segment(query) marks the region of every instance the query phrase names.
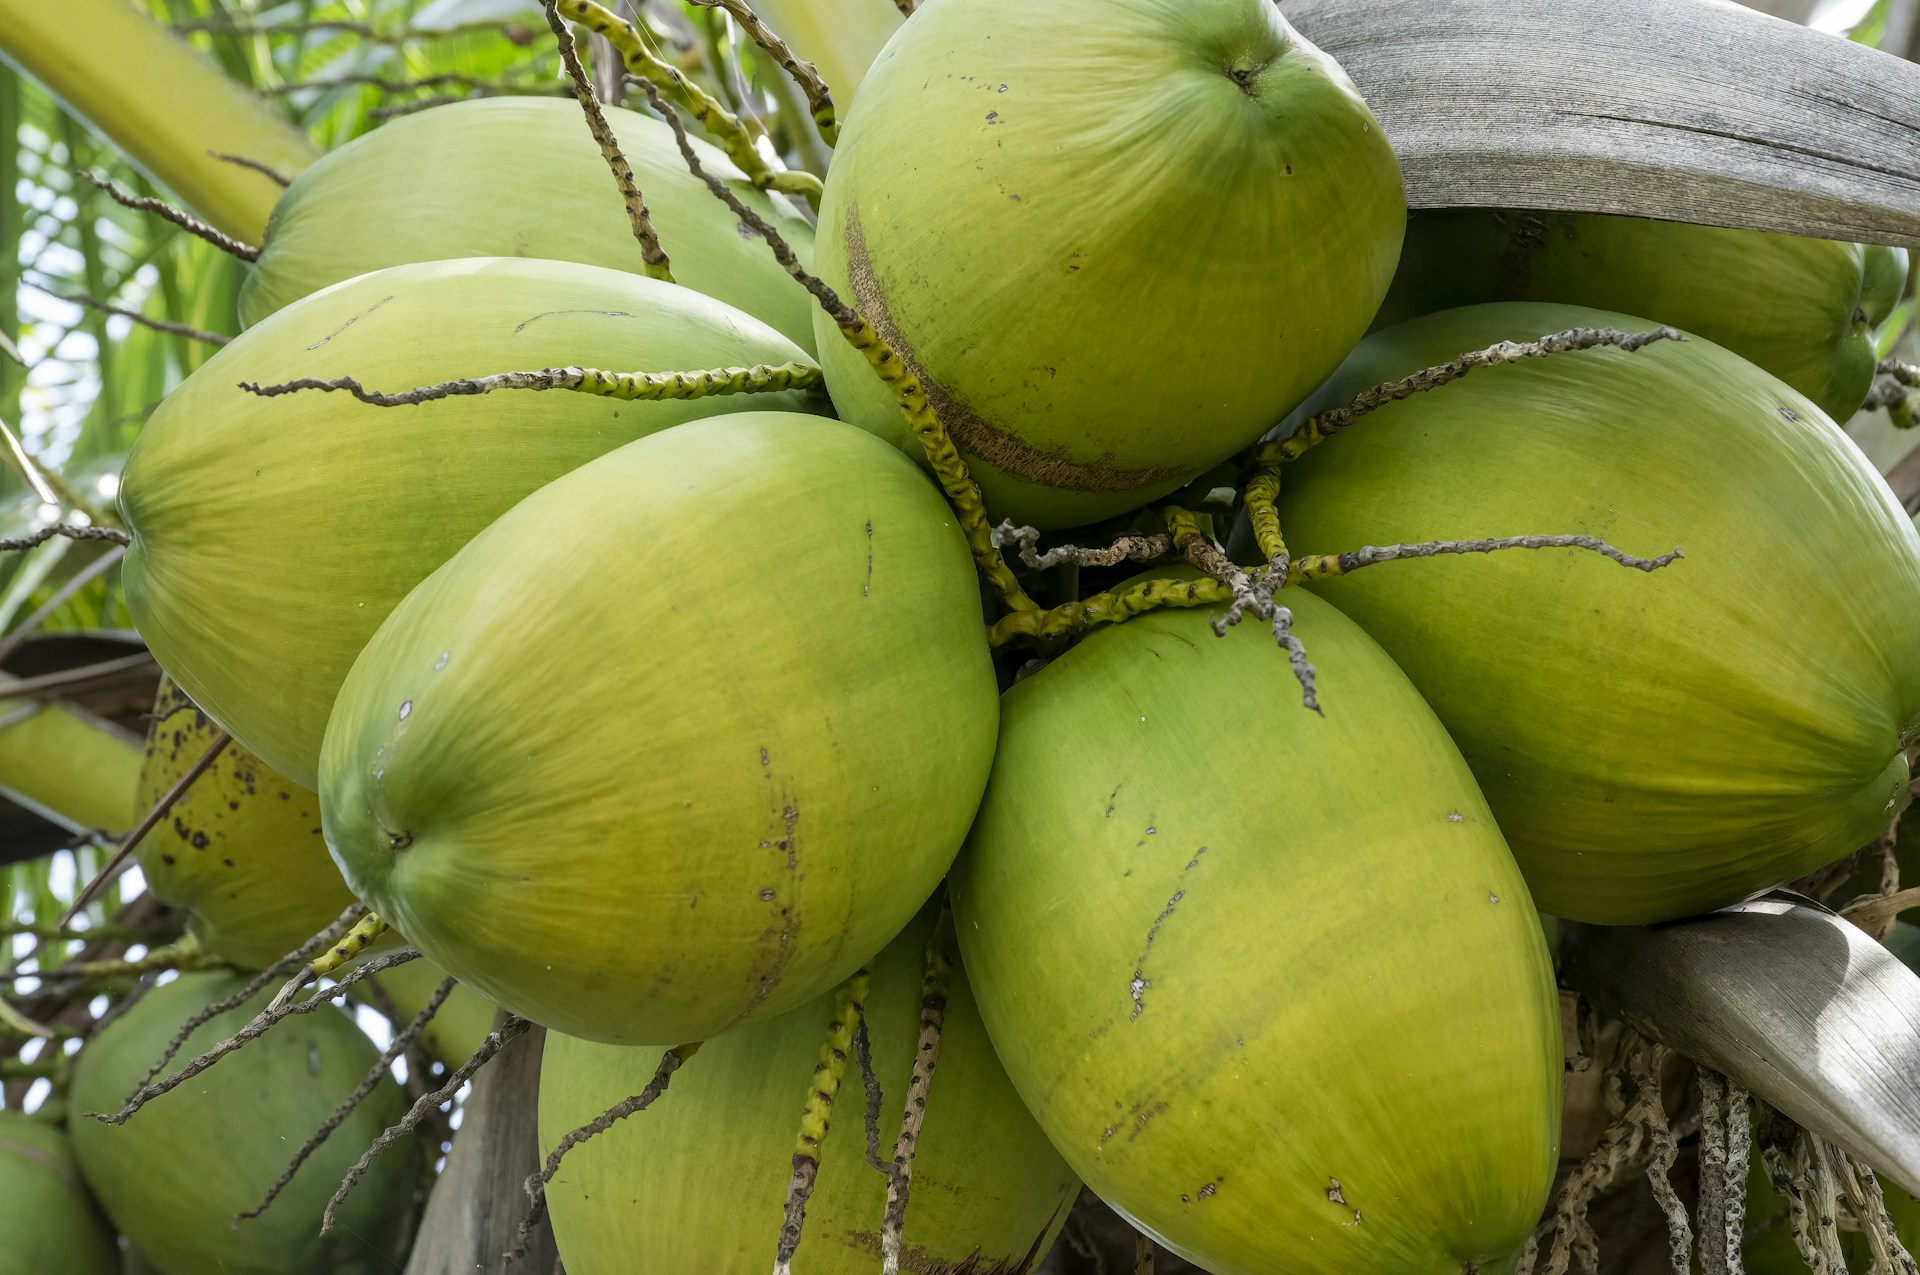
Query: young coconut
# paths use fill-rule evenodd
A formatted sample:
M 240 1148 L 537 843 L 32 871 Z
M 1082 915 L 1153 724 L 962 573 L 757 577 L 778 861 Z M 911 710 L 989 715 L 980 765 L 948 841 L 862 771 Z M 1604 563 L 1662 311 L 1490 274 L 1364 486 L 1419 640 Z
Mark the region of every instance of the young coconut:
M 363 1076 L 378 1054 L 347 1015 L 330 1006 L 281 1024 L 194 1079 L 153 1101 L 122 1125 L 103 1124 L 82 1113 L 116 1111 L 188 1015 L 241 989 L 244 977 L 221 973 L 188 973 L 146 994 L 82 1050 L 75 1066 L 70 1133 L 79 1167 L 117 1228 L 163 1275 L 199 1275 L 211 1271 L 255 1271 L 307 1275 L 371 1275 L 396 1269 L 411 1230 L 421 1163 L 418 1154 L 393 1154 L 379 1160 L 342 1211 L 342 1224 L 325 1238 L 318 1236 L 322 1208 L 361 1149 L 405 1109 L 404 1095 L 385 1078 L 319 1149 L 265 1215 L 235 1224 L 235 1215 L 255 1204 L 285 1167 L 292 1148 L 300 1146 Z M 188 1053 L 230 1036 L 262 1008 L 268 992 L 212 1020 L 189 1037 Z
M 120 1275 L 121 1261 L 114 1232 L 100 1212 L 78 1170 L 67 1137 L 60 1129 L 37 1117 L 14 1111 L 0 1111 L 0 1275 Z
M 1392 276 L 1406 215 L 1398 165 L 1377 123 L 1340 67 L 1290 28 L 1271 0 L 1054 0 L 943 0 L 918 12 L 887 45 L 860 88 L 828 176 L 816 253 L 820 276 L 861 311 L 916 375 L 982 487 L 992 515 L 1043 528 L 1077 525 L 1136 507 L 1183 484 L 1257 438 L 1333 370 L 1366 328 Z M 920 456 L 892 395 L 822 315 L 816 319 L 822 363 L 840 415 Z
M 325 848 L 317 797 L 273 770 L 236 743 L 227 742 L 212 765 L 176 799 L 164 824 L 142 841 L 135 854 L 149 888 L 161 900 L 189 912 L 188 926 L 203 950 L 245 969 L 267 969 L 333 921 L 354 899 Z M 150 726 L 138 796 L 144 810 L 177 784 L 225 734 L 175 685 L 163 677 Z M 464 986 L 453 991 L 420 1033 L 421 1046 L 450 1068 L 466 1060 L 490 1030 L 496 1008 Z M 383 993 L 400 1023 L 411 1019 L 433 994 L 445 973 L 426 961 L 416 961 L 373 975 L 367 998 L 379 1009 Z M 374 957 L 397 948 L 391 941 L 371 953 Z
M 1376 328 L 1458 306 L 1495 301 L 1559 302 L 1644 316 L 1708 338 L 1776 375 L 1842 422 L 1858 410 L 1872 383 L 1877 360 L 1872 334 L 1897 304 L 1907 276 L 1907 253 L 1902 249 L 1614 215 L 1488 209 L 1446 209 L 1411 214 L 1398 275 L 1376 321 Z
M 837 999 L 831 993 L 805 1006 L 708 1043 L 673 1076 L 671 1091 L 648 1109 L 569 1148 L 546 1192 L 562 1258 L 573 1275 L 620 1275 L 631 1270 L 699 1271 L 706 1275 L 763 1275 L 779 1246 L 800 1109 Z M 948 969 L 938 1055 L 912 1157 L 912 1187 L 901 1233 L 900 1268 L 912 1272 L 1025 1272 L 1046 1254 L 1080 1186 L 1016 1096 L 986 1036 L 964 974 L 956 963 Z M 849 1060 L 823 1141 L 794 1266 L 808 1275 L 867 1275 L 880 1266 L 890 1178 L 867 1158 L 890 1162 L 921 1040 L 923 972 L 939 909 L 928 908 L 874 959 L 861 1017 L 880 1094 L 876 1120 L 858 1060 Z M 541 1071 L 541 1141 L 546 1150 L 647 1084 L 661 1051 L 598 1045 L 550 1032 Z
M 848 425 L 790 413 L 759 412 L 679 426 L 617 450 L 546 486 L 480 533 L 397 606 L 356 663 L 334 707 L 322 760 L 322 815 L 328 843 L 354 891 L 431 959 L 510 1011 L 569 1034 L 616 1044 L 687 1043 L 815 999 L 881 949 L 933 891 L 966 833 L 991 761 L 998 709 L 974 569 L 953 515 L 921 472 L 885 445 Z
M 1552 965 L 1524 885 L 1464 762 L 1414 688 L 1365 634 L 1318 598 L 1291 598 L 1296 630 L 1314 656 L 1325 717 L 1302 709 L 1293 675 L 1260 626 L 1243 625 L 1216 639 L 1202 611 L 1158 611 L 1097 632 L 1004 695 L 999 751 L 981 813 L 953 877 L 956 931 L 982 1015 L 1014 1085 L 1054 1144 L 1091 1188 L 1160 1244 L 1212 1271 L 1431 1275 L 1504 1270 L 1537 1222 L 1555 1172 L 1561 1103 L 1561 1044 Z
M 274 209 L 265 242 L 240 295 L 240 317 L 249 327 L 291 303 L 341 280 L 403 263 L 466 257 L 515 256 L 581 263 L 647 274 L 649 264 L 624 212 L 609 171 L 573 100 L 503 95 L 460 102 L 390 122 L 330 152 L 295 178 Z M 687 169 L 664 122 L 627 110 L 606 107 L 605 115 L 629 164 L 670 262 L 671 279 L 762 320 L 810 353 L 813 345 L 811 302 Z M 812 228 L 791 209 L 761 193 L 713 146 L 696 141 L 704 165 L 773 224 L 804 259 L 811 253 Z M 502 156 L 523 156 L 538 166 L 538 180 L 501 181 Z
M 128 603 L 143 638 L 193 700 L 259 759 L 306 788 L 317 786 L 319 744 L 333 699 L 353 659 L 394 604 L 470 537 L 539 485 L 629 440 L 694 418 L 758 406 L 802 410 L 808 401 L 800 392 L 728 395 L 735 388 L 805 384 L 815 375 L 803 352 L 766 325 L 696 292 L 621 272 L 565 263 L 493 257 L 402 266 L 354 279 L 294 304 L 236 339 L 166 398 L 146 426 L 126 465 L 119 502 L 134 539 L 123 569 Z M 543 367 L 589 376 L 594 393 L 484 394 L 474 383 L 401 410 L 382 409 L 342 392 L 263 397 L 236 384 L 351 375 L 377 388 L 409 389 L 454 377 Z M 738 372 L 713 398 L 625 401 L 630 387 L 582 371 L 578 365 L 664 370 L 727 368 Z
M 1698 337 L 1652 344 L 1632 355 L 1604 348 L 1494 366 L 1379 408 L 1285 466 L 1278 513 L 1295 553 L 1552 528 L 1600 534 L 1630 550 L 1681 545 L 1685 559 L 1653 575 L 1617 571 L 1591 554 L 1545 552 L 1440 558 L 1330 578 L 1311 585 L 1378 639 L 1432 705 L 1473 768 L 1543 910 L 1598 924 L 1647 923 L 1711 910 L 1812 870 L 1872 840 L 1895 814 L 1909 781 L 1905 751 L 1920 729 L 1920 536 L 1876 471 L 1811 401 L 1742 359 Z M 1513 303 L 1449 310 L 1372 335 L 1302 414 L 1468 350 L 1580 326 L 1646 327 L 1642 320 L 1574 307 Z

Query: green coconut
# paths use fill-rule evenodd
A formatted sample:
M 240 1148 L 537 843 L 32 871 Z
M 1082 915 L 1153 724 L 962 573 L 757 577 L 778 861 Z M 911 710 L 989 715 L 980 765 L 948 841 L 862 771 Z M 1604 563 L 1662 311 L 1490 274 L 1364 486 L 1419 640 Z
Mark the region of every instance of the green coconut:
M 244 969 L 264 969 L 333 922 L 354 899 L 325 848 L 317 797 L 230 742 L 212 766 L 174 804 L 168 817 L 134 852 L 148 886 L 159 899 L 188 912 L 188 926 L 204 950 Z M 173 786 L 219 737 L 220 731 L 170 680 L 163 678 L 150 725 L 139 802 L 144 810 Z M 469 989 L 457 986 L 421 1033 L 420 1042 L 429 1053 L 452 1069 L 467 1060 L 490 1030 L 496 1007 Z M 366 1002 L 384 1010 L 389 1004 L 402 1024 L 422 1010 L 446 975 L 429 961 L 415 960 L 371 977 Z M 397 949 L 398 942 L 387 942 L 369 952 L 368 960 Z
M 1554 976 L 1536 911 L 1462 757 L 1412 686 L 1364 633 L 1316 597 L 1290 598 L 1326 716 L 1305 710 L 1289 666 L 1261 625 L 1243 625 L 1216 639 L 1199 611 L 1160 611 L 1095 634 L 1004 695 L 999 751 L 980 816 L 953 876 L 956 931 L 985 1023 L 1014 1085 L 1053 1143 L 1094 1192 L 1167 1248 L 1213 1271 L 1433 1275 L 1504 1270 L 1538 1220 L 1556 1169 L 1561 1102 L 1561 1048 Z
M 503 96 L 464 101 L 393 121 L 334 150 L 297 176 L 275 206 L 261 254 L 242 288 L 239 313 L 247 326 L 335 282 L 389 266 L 450 258 L 510 256 L 573 262 L 644 273 L 645 263 L 611 173 L 572 99 Z M 688 168 L 665 122 L 610 106 L 604 112 L 632 168 L 677 282 L 754 315 L 811 352 L 813 301 Z M 811 254 L 812 228 L 789 207 L 755 189 L 718 149 L 696 140 L 702 164 L 779 231 L 804 260 Z
M 1903 249 L 1603 214 L 1448 208 L 1410 215 L 1400 269 L 1375 325 L 1381 328 L 1423 314 L 1476 303 L 1507 301 L 1560 302 L 1645 316 L 1712 340 L 1781 378 L 1841 422 L 1857 411 L 1871 386 L 1877 359 L 1872 335 L 1897 302 L 1908 272 Z
M 310 1158 L 265 1215 L 234 1225 L 235 1215 L 256 1206 L 299 1149 L 371 1067 L 379 1054 L 345 1013 L 331 1007 L 285 1020 L 198 1076 L 141 1108 L 125 1125 L 109 1126 L 82 1113 L 116 1111 L 185 1020 L 198 1010 L 241 989 L 244 975 L 190 972 L 148 993 L 83 1049 L 75 1065 L 69 1133 L 80 1169 L 116 1228 L 164 1275 L 376 1275 L 387 1275 L 402 1263 L 412 1226 L 421 1161 L 417 1146 L 403 1142 L 375 1161 L 339 1210 L 337 1227 L 325 1238 L 318 1234 L 324 1206 L 362 1151 L 406 1110 L 406 1097 L 394 1082 L 385 1079 Z M 266 1004 L 270 991 L 196 1029 L 179 1057 L 181 1062 L 234 1033 Z
M 1271 0 L 943 0 L 918 12 L 884 48 L 853 103 L 827 180 L 816 256 L 820 273 L 900 352 L 971 465 L 992 513 L 1044 528 L 1079 524 L 1135 507 L 1178 487 L 1257 438 L 1333 370 L 1365 330 L 1393 275 L 1406 215 L 1398 165 L 1376 121 L 1340 67 L 1291 29 Z M 839 415 L 920 454 L 890 393 L 821 315 L 818 349 Z
M 1714 909 L 1853 852 L 1884 830 L 1909 782 L 1904 750 L 1920 729 L 1920 535 L 1859 449 L 1804 396 L 1735 355 L 1698 337 L 1626 353 L 1604 348 L 1491 367 L 1365 416 L 1285 469 L 1280 518 L 1295 553 L 1326 553 L 1401 542 L 1549 533 L 1587 533 L 1646 557 L 1681 547 L 1684 559 L 1648 575 L 1581 550 L 1517 551 L 1386 564 L 1312 586 L 1375 636 L 1423 692 L 1471 764 L 1542 910 L 1601 925 L 1647 923 Z M 1430 315 L 1369 337 L 1309 409 L 1474 348 L 1578 326 L 1649 327 L 1639 318 L 1572 307 L 1509 302 Z
M 639 440 L 550 483 L 481 533 L 396 608 L 352 669 L 328 725 L 320 787 L 327 841 L 354 891 L 430 958 L 507 1009 L 561 1032 L 614 1044 L 682 1044 L 813 1000 L 881 949 L 933 891 L 967 831 L 990 765 L 998 711 L 974 568 L 953 515 L 931 483 L 905 458 L 861 430 L 818 418 L 769 411 L 697 422 Z
M 53 1124 L 17 1111 L 0 1111 L 0 1275 L 120 1275 L 121 1261 L 114 1232 L 100 1212 L 78 1170 L 67 1137 Z
M 616 271 L 558 262 L 489 258 L 409 265 L 366 275 L 305 299 L 244 333 L 166 398 L 144 429 L 126 466 L 119 501 L 134 538 L 123 570 L 128 603 L 137 626 L 161 662 L 201 708 L 261 760 L 308 789 L 317 785 L 319 743 L 336 692 L 359 649 L 408 590 L 524 495 L 582 463 L 637 437 L 699 417 L 757 407 L 802 408 L 809 400 L 796 392 L 640 403 L 567 392 L 498 392 L 390 409 L 364 404 L 341 392 L 258 398 L 236 383 L 350 375 L 377 389 L 402 390 L 459 377 L 568 365 L 627 371 L 670 371 L 801 361 L 806 355 L 766 325 L 696 292 Z
M 698 1271 L 705 1275 L 764 1275 L 775 1253 L 801 1112 L 837 1003 L 830 993 L 799 1009 L 710 1042 L 674 1076 L 669 1090 L 655 1105 L 571 1150 L 547 1193 L 561 1257 L 572 1275 L 623 1275 L 631 1271 Z M 990 1044 L 962 970 L 952 967 L 938 1059 L 914 1153 L 912 1186 L 903 1234 L 902 1268 L 924 1275 L 1026 1275 L 1046 1254 L 1080 1186 L 1016 1096 Z M 878 1268 L 888 1178 L 867 1164 L 862 1076 L 850 1063 L 841 1084 L 794 1263 L 797 1275 L 867 1275 Z M 890 1159 L 918 1046 L 924 954 L 936 917 L 930 908 L 873 960 L 866 1012 L 875 1076 L 884 1094 L 878 1123 L 883 1159 Z M 661 1051 L 594 1044 L 555 1033 L 547 1035 L 540 1089 L 541 1140 L 546 1148 L 649 1083 Z

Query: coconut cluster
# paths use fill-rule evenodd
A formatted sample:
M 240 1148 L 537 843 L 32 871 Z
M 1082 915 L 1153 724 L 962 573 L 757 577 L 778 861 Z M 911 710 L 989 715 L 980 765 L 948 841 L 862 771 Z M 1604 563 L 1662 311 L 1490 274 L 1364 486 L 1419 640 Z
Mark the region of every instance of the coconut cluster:
M 1032 1271 L 1084 1182 L 1154 1242 L 1216 1274 L 1507 1271 L 1536 1229 L 1560 1160 L 1563 1054 L 1551 918 L 1629 926 L 1692 917 L 1795 879 L 1875 839 L 1904 806 L 1920 712 L 1920 533 L 1835 421 L 1859 407 L 1906 262 L 1892 250 L 1587 215 L 1408 213 L 1393 149 L 1351 81 L 1267 0 L 931 0 L 904 24 L 861 82 L 813 218 L 672 121 L 608 111 L 672 265 L 644 256 L 572 101 L 487 100 L 423 112 L 338 149 L 286 191 L 244 294 L 247 328 L 159 406 L 125 468 L 128 606 L 173 681 L 156 712 L 145 791 L 166 792 L 223 732 L 232 742 L 141 854 L 156 893 L 188 909 L 206 951 L 264 969 L 356 903 L 424 959 L 393 999 L 445 1012 L 433 1049 L 453 1070 L 498 1026 L 547 1028 L 538 1118 L 551 1159 L 535 1190 L 570 1272 Z M 305 1039 L 278 1026 L 233 1059 L 110 1130 L 76 1124 L 75 1153 L 113 1223 L 169 1275 L 252 1261 L 223 1225 L 156 1215 L 150 1161 L 218 1091 L 280 1096 L 227 1118 L 246 1129 L 206 1208 L 253 1203 L 283 1159 L 369 1062 L 337 1014 Z M 87 1109 L 114 1111 L 185 1016 L 237 991 L 196 975 L 157 993 L 82 1055 Z M 304 1233 L 344 1165 L 310 1164 L 277 1205 L 287 1231 L 235 1230 L 299 1271 L 348 1268 Z M 404 1247 L 420 1168 L 396 1153 L 352 1231 L 386 1253 Z M 362 1150 L 399 1100 L 387 1081 L 315 1157 Z M 542 182 L 500 186 L 485 164 L 504 149 L 543 157 Z

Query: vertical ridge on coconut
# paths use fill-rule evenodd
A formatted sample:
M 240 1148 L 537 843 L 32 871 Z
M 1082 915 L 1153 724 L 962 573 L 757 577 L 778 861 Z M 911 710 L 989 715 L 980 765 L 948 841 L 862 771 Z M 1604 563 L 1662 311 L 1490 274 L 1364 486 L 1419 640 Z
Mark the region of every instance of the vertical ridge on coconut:
M 636 437 L 699 417 L 752 408 L 805 409 L 807 396 L 789 392 L 650 402 L 563 392 L 453 395 L 403 408 L 374 407 L 343 392 L 261 397 L 236 383 L 351 376 L 374 390 L 406 390 L 453 378 L 565 365 L 658 371 L 809 363 L 799 348 L 759 321 L 688 289 L 592 266 L 493 257 L 417 264 L 364 275 L 294 304 L 236 339 L 166 398 L 145 427 L 127 463 L 119 500 L 133 539 L 124 570 L 129 608 L 156 656 L 201 708 L 255 755 L 304 787 L 313 788 L 327 712 L 353 659 L 392 606 L 463 543 L 539 485 Z
M 1807 872 L 1863 845 L 1887 827 L 1907 786 L 1906 748 L 1920 728 L 1920 534 L 1857 448 L 1801 394 L 1729 352 L 1698 337 L 1657 343 L 1631 355 L 1605 349 L 1493 367 L 1378 409 L 1285 467 L 1278 512 L 1296 553 L 1547 529 L 1600 535 L 1631 550 L 1680 545 L 1686 557 L 1655 575 L 1621 572 L 1591 555 L 1547 551 L 1402 563 L 1311 584 L 1383 644 L 1436 711 L 1472 766 L 1543 910 L 1599 924 L 1645 923 L 1711 910 Z M 1465 351 L 1579 326 L 1646 327 L 1629 316 L 1563 306 L 1511 302 L 1442 312 L 1372 335 L 1303 413 Z
M 247 326 L 327 286 L 374 270 L 421 261 L 494 256 L 555 260 L 646 273 L 645 263 L 600 152 L 571 99 L 504 96 L 466 100 L 392 121 L 329 152 L 297 176 L 276 204 L 261 253 L 242 289 L 239 313 Z M 811 302 L 686 168 L 664 122 L 610 106 L 604 112 L 629 162 L 670 261 L 674 281 L 755 316 L 810 353 L 813 345 Z M 716 147 L 696 140 L 703 164 L 781 232 L 804 259 L 811 254 L 812 229 L 796 212 L 753 186 Z M 501 180 L 502 156 L 522 156 L 538 164 L 538 180 Z
M 1899 301 L 1908 270 L 1904 249 L 1615 215 L 1497 209 L 1436 209 L 1410 214 L 1398 275 L 1375 323 L 1379 328 L 1440 310 L 1499 300 L 1562 303 L 1643 316 L 1703 336 L 1765 369 L 1814 401 L 1832 419 L 1843 422 L 1857 410 L 1869 391 L 1877 360 L 1872 334 Z
M 1046 528 L 1075 525 L 1134 508 L 1177 488 L 1258 437 L 1328 375 L 1365 330 L 1392 276 L 1405 220 L 1399 168 L 1377 123 L 1339 66 L 1292 30 L 1270 0 L 1054 0 L 942 0 L 921 10 L 888 42 L 853 103 L 826 185 L 815 255 L 821 277 L 863 313 L 916 374 L 999 517 Z M 840 415 L 919 455 L 892 397 L 825 318 L 816 318 L 820 356 Z
M 69 1141 L 61 1130 L 41 1119 L 15 1111 L 0 1111 L 0 1275 L 119 1275 L 121 1262 L 114 1231 L 101 1213 L 76 1166 Z
M 221 973 L 186 973 L 148 993 L 83 1048 L 74 1070 L 70 1135 L 80 1168 L 116 1227 L 163 1275 L 200 1275 L 213 1270 L 297 1275 L 386 1275 L 404 1254 L 416 1207 L 420 1156 L 397 1151 L 377 1160 L 340 1212 L 340 1225 L 325 1238 L 318 1235 L 323 1207 L 362 1148 L 404 1112 L 405 1096 L 387 1077 L 301 1169 L 268 1213 L 234 1226 L 235 1215 L 254 1205 L 285 1167 L 291 1150 L 303 1144 L 374 1062 L 378 1053 L 345 1013 L 330 1007 L 282 1023 L 193 1080 L 158 1098 L 118 1127 L 87 1118 L 86 1111 L 114 1112 L 189 1014 L 241 989 L 244 977 Z M 185 1057 L 231 1035 L 263 1007 L 270 993 L 266 993 L 198 1028 L 186 1044 Z
M 397 606 L 353 667 L 328 725 L 321 786 L 325 836 L 354 891 L 434 961 L 505 1008 L 558 1031 L 615 1044 L 684 1044 L 812 1000 L 864 963 L 913 916 L 944 874 L 970 823 L 991 761 L 997 706 L 974 569 L 953 515 L 921 472 L 878 439 L 836 421 L 762 411 L 688 424 L 619 449 L 542 488 L 477 536 Z
M 1414 689 L 1368 636 L 1322 601 L 1294 599 L 1296 630 L 1314 656 L 1325 717 L 1302 708 L 1293 675 L 1264 632 L 1246 625 L 1215 638 L 1202 612 L 1162 610 L 1098 632 L 1007 692 L 993 778 L 953 880 L 957 935 L 987 1027 L 1015 1086 L 1054 1144 L 1095 1192 L 1158 1242 L 1213 1271 L 1430 1275 L 1501 1270 L 1538 1221 L 1556 1165 L 1561 1093 L 1559 1016 L 1549 955 L 1521 877 L 1462 758 Z
M 836 999 L 832 995 L 709 1042 L 674 1076 L 671 1090 L 650 1108 L 571 1148 L 546 1192 L 561 1255 L 574 1275 L 619 1275 L 632 1270 L 686 1270 L 712 1275 L 762 1275 L 776 1249 L 802 1097 Z M 1025 1273 L 1040 1260 L 1063 1223 L 1080 1184 L 1016 1097 L 987 1037 L 962 968 L 950 972 L 937 1065 L 913 1155 L 913 1185 L 903 1227 L 903 1270 Z M 805 1275 L 864 1275 L 878 1268 L 889 1177 L 868 1164 L 861 1075 L 849 1065 L 823 1146 L 794 1268 Z M 891 1157 L 919 1037 L 922 967 L 938 909 L 928 908 L 874 958 L 864 1016 L 883 1099 L 877 1122 L 882 1161 Z M 541 1070 L 541 1143 L 546 1149 L 646 1084 L 659 1060 L 659 1050 L 600 1045 L 550 1033 Z

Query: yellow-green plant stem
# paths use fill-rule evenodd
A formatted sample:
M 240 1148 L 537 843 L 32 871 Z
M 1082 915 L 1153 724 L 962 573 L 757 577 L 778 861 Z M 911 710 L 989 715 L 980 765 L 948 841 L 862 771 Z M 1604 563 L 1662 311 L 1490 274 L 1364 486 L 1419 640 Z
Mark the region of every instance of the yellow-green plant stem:
M 1037 614 L 1040 609 L 1019 583 L 994 542 L 981 493 L 966 464 L 927 399 L 923 384 L 866 318 L 855 311 L 850 321 L 841 321 L 838 327 L 849 344 L 863 356 L 879 378 L 895 395 L 908 422 L 957 516 L 979 568 L 999 597 L 1016 614 Z
M 281 189 L 267 175 L 214 157 L 212 152 L 241 156 L 289 179 L 320 156 L 319 148 L 274 109 L 128 0 L 0 0 L 0 56 L 39 82 L 116 144 L 132 161 L 220 230 L 249 242 L 259 242 Z
M 449 397 L 485 394 L 498 390 L 564 390 L 626 401 L 690 400 L 744 393 L 766 393 L 813 388 L 821 384 L 821 371 L 811 363 L 791 362 L 786 364 L 661 373 L 626 373 L 576 367 L 502 373 L 476 378 L 466 378 L 394 393 L 368 390 L 351 376 L 334 379 L 303 378 L 275 385 L 241 382 L 242 389 L 265 398 L 307 390 L 347 391 L 362 402 L 384 407 L 410 405 Z
M 389 926 L 382 918 L 370 912 L 354 925 L 338 942 L 311 962 L 309 969 L 316 978 L 329 974 L 356 958 L 377 940 L 387 933 Z
M 793 251 L 766 220 L 744 205 L 729 188 L 704 170 L 675 109 L 664 102 L 656 85 L 642 76 L 641 82 L 650 103 L 669 123 L 686 164 L 739 219 L 763 238 L 784 270 L 814 297 L 845 339 L 859 353 L 894 396 L 958 518 L 977 567 L 1007 608 L 1017 613 L 1040 611 L 1006 564 L 988 523 L 980 490 L 927 399 L 923 384 L 864 316 L 841 299 L 833 289 L 803 267 Z
M 1197 579 L 1152 579 L 1138 582 L 1118 590 L 1105 592 L 1045 611 L 1036 610 L 1018 611 L 1003 617 L 989 628 L 989 644 L 997 649 L 1019 638 L 1045 641 L 1075 637 L 1099 625 L 1121 623 L 1143 613 L 1164 607 L 1186 608 L 1231 603 L 1234 595 L 1227 585 L 1210 577 Z
M 557 7 L 562 16 L 582 24 L 605 38 L 620 53 L 629 71 L 636 76 L 665 84 L 748 178 L 759 188 L 799 195 L 817 203 L 822 187 L 820 179 L 801 170 L 775 170 L 755 147 L 741 120 L 679 70 L 653 53 L 636 26 L 591 0 L 558 0 Z
M 806 96 L 810 115 L 822 138 L 830 148 L 837 141 L 838 125 L 836 109 L 829 88 L 812 64 L 799 58 L 781 37 L 768 26 L 745 0 L 694 0 L 699 5 L 722 8 L 759 47 L 773 59 Z
M 601 154 L 613 176 L 628 214 L 630 228 L 641 249 L 644 274 L 668 283 L 674 282 L 669 256 L 661 245 L 642 191 L 638 187 L 632 168 L 618 144 L 595 92 L 595 88 L 578 58 L 572 33 L 557 11 L 556 0 L 544 0 L 544 9 L 574 94 Z
M 14 977 L 75 979 L 97 981 L 119 978 L 132 978 L 156 971 L 205 969 L 223 964 L 219 959 L 201 949 L 198 941 L 191 933 L 173 944 L 152 949 L 139 958 L 67 963 L 45 973 L 18 974 Z
M 1261 469 L 1247 484 L 1244 494 L 1245 507 L 1257 542 L 1263 554 L 1270 558 L 1285 549 L 1274 501 L 1280 488 L 1280 475 L 1276 469 Z
M 1231 582 L 1209 575 L 1198 579 L 1159 578 L 1136 581 L 1118 590 L 1105 592 L 1047 610 L 1015 611 L 989 627 L 989 645 L 997 649 L 1019 638 L 1044 641 L 1075 637 L 1100 624 L 1116 624 L 1161 607 L 1183 608 L 1233 602 L 1236 596 Z M 1175 550 L 1209 572 L 1225 560 L 1192 512 L 1171 504 L 1158 510 Z M 1247 580 L 1257 583 L 1264 579 L 1268 570 L 1258 568 L 1246 573 Z M 1296 583 L 1290 573 L 1283 583 Z M 1212 554 L 1198 552 L 1213 547 Z M 1233 573 L 1222 566 L 1223 575 Z M 1273 530 L 1277 538 L 1277 518 Z
M 911 9 L 910 2 L 899 6 L 887 0 L 759 0 L 757 7 L 793 44 L 797 53 L 813 62 L 843 101 L 850 101 L 874 58 L 901 23 L 902 8 Z
M 818 1172 L 821 1148 L 830 1130 L 832 1111 L 853 1047 L 853 1041 L 870 988 L 870 971 L 863 967 L 847 978 L 837 991 L 834 1012 L 811 1080 L 792 1159 L 792 1170 L 776 1256 L 775 1275 L 786 1275 L 801 1238 L 806 1204 Z

